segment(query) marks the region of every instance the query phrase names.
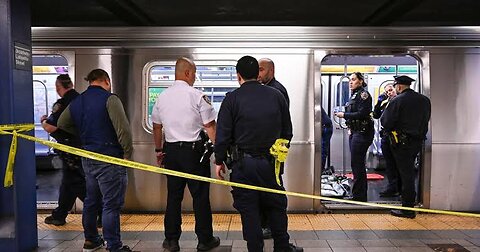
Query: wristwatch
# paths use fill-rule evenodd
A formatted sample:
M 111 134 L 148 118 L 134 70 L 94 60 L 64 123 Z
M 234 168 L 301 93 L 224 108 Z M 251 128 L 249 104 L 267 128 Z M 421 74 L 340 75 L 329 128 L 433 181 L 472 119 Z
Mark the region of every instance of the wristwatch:
M 161 148 L 155 148 L 155 151 L 156 153 L 163 152 L 163 149 Z

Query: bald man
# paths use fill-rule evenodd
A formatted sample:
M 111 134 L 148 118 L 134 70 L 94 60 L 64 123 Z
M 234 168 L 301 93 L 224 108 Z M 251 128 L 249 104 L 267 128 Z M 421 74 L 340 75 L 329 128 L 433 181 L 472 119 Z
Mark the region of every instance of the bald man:
M 257 80 L 264 85 L 269 86 L 277 90 L 282 94 L 286 101 L 289 107 L 289 97 L 287 91 L 283 85 L 275 79 L 275 67 L 274 63 L 271 59 L 267 58 L 263 58 L 258 61 L 259 65 L 259 72 Z M 264 211 L 261 211 L 261 222 L 263 235 L 264 239 L 269 239 L 272 237 L 271 230 L 269 227 L 268 213 Z M 281 169 L 281 174 L 283 174 L 283 163 Z
M 258 81 L 263 84 L 274 88 L 281 92 L 286 100 L 287 101 L 287 105 L 289 105 L 289 97 L 287 91 L 283 85 L 275 79 L 275 67 L 274 63 L 271 59 L 267 58 L 263 58 L 258 61 L 259 65 L 259 70 Z
M 165 168 L 182 172 L 206 177 L 210 177 L 210 162 L 200 163 L 205 147 L 200 135 L 204 129 L 210 139 L 215 143 L 216 113 L 209 99 L 200 90 L 193 88 L 196 72 L 196 66 L 192 60 L 182 57 L 177 60 L 175 68 L 175 83 L 158 96 L 152 111 L 153 133 L 158 165 L 164 164 Z M 193 199 L 193 204 L 195 215 L 195 231 L 198 238 L 197 251 L 207 251 L 220 245 L 220 239 L 213 235 L 211 207 L 209 197 L 209 183 L 172 176 L 167 176 L 167 204 L 164 223 L 165 227 L 165 239 L 162 246 L 169 251 L 180 251 L 179 242 L 181 231 L 181 205 L 183 198 L 185 186 L 188 185 L 190 193 Z M 163 138 L 162 129 L 165 135 Z

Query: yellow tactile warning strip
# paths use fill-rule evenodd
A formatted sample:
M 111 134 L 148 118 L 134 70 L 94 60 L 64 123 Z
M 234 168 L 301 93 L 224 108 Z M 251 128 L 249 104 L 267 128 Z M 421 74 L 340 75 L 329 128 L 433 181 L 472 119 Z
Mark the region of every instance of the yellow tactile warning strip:
M 289 214 L 289 230 L 307 231 L 308 230 L 451 230 L 480 229 L 480 222 L 479 218 L 450 216 L 429 214 L 420 214 L 414 219 L 408 219 L 395 217 L 388 214 Z M 163 222 L 164 218 L 164 214 L 121 214 L 121 231 L 164 231 L 164 227 Z M 242 226 L 239 214 L 213 214 L 213 227 L 215 231 L 241 231 Z M 45 217 L 49 214 L 37 214 L 37 225 L 39 230 L 71 230 L 82 231 L 81 214 L 70 214 L 67 218 L 67 224 L 63 226 L 46 225 L 44 222 Z M 182 214 L 182 227 L 182 231 L 194 231 L 194 214 Z

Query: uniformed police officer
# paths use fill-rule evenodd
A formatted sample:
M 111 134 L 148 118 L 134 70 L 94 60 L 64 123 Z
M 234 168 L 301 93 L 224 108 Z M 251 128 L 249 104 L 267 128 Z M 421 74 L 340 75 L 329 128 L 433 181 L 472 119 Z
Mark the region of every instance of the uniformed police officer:
M 349 129 L 349 142 L 351 154 L 351 163 L 354 179 L 354 183 L 352 191 L 353 195 L 353 200 L 360 201 L 367 201 L 367 178 L 365 164 L 366 153 L 373 140 L 374 132 L 373 122 L 370 114 L 372 110 L 372 100 L 371 96 L 365 87 L 367 86 L 363 76 L 360 72 L 356 72 L 350 75 L 349 87 L 352 93 L 345 112 L 339 112 L 335 113 L 335 116 L 346 119 L 346 123 Z
M 63 162 L 62 179 L 61 185 L 59 191 L 58 207 L 52 211 L 52 215 L 45 218 L 45 224 L 61 225 L 65 224 L 68 213 L 72 208 L 77 197 L 83 201 L 85 197 L 86 190 L 85 185 L 85 179 L 80 157 L 75 155 L 59 151 L 56 151 Z M 55 85 L 57 93 L 61 98 L 54 103 L 50 116 L 44 115 L 40 118 L 41 124 L 44 130 L 57 140 L 57 142 L 75 147 L 80 147 L 80 142 L 78 138 L 62 130 L 57 128 L 57 121 L 63 111 L 70 103 L 74 99 L 79 95 L 77 91 L 73 89 L 73 84 L 68 74 L 60 74 L 56 80 Z
M 58 127 L 80 137 L 82 149 L 118 158 L 130 159 L 133 153 L 132 138 L 129 124 L 121 100 L 115 95 L 111 93 L 111 82 L 108 73 L 101 69 L 93 69 L 85 79 L 90 84 L 87 90 L 78 96 L 65 110 L 61 115 L 58 122 Z M 132 250 L 127 246 L 122 246 L 120 230 L 120 211 L 124 201 L 127 184 L 127 176 L 126 167 L 86 158 L 81 158 L 86 178 L 86 187 L 87 191 L 82 216 L 82 222 L 84 230 L 85 240 L 83 251 L 94 251 L 104 246 L 104 240 L 99 234 L 96 225 L 96 216 L 99 209 L 103 209 L 103 228 L 102 232 L 106 241 L 108 250 L 112 252 L 127 252 Z
M 241 87 L 227 94 L 223 101 L 219 112 L 215 148 L 216 167 L 217 177 L 222 179 L 225 172 L 224 162 L 227 157 L 227 150 L 230 149 L 233 161 L 232 170 L 230 181 L 280 190 L 285 190 L 281 181 L 278 185 L 275 173 L 274 160 L 269 151 L 270 147 L 275 143 L 276 139 L 283 138 L 288 140 L 292 139 L 292 125 L 286 100 L 278 90 L 260 84 L 257 80 L 259 69 L 258 61 L 250 56 L 244 56 L 237 63 L 236 67 L 238 80 Z M 274 251 L 304 251 L 289 243 L 289 236 L 287 232 L 287 216 L 286 212 L 287 200 L 286 195 L 273 194 L 264 192 L 233 187 L 232 192 L 234 202 L 233 206 L 240 212 L 242 222 L 243 236 L 247 243 L 248 250 L 254 252 L 263 251 L 264 244 L 260 220 L 260 209 L 265 209 L 269 214 L 271 220 L 270 225 L 274 242 Z
M 420 152 L 428 130 L 428 123 L 430 119 L 431 111 L 431 104 L 428 98 L 410 89 L 413 79 L 407 76 L 395 76 L 394 85 L 398 96 L 389 103 L 381 117 L 381 122 L 384 129 L 389 135 L 390 144 L 397 168 L 400 174 L 402 183 L 402 206 L 409 207 L 414 207 L 416 195 L 415 188 L 415 171 L 414 164 L 416 156 Z M 416 215 L 414 211 L 396 210 L 392 210 L 391 214 L 398 217 L 415 218 Z
M 152 111 L 153 132 L 156 152 L 159 165 L 164 161 L 165 168 L 210 178 L 210 162 L 199 163 L 205 150 L 200 134 L 205 129 L 210 139 L 215 143 L 216 113 L 209 99 L 199 90 L 192 87 L 195 81 L 196 69 L 194 62 L 187 58 L 181 58 L 177 60 L 175 68 L 175 81 L 173 85 L 164 91 L 158 96 Z M 165 239 L 162 246 L 170 251 L 179 251 L 179 240 L 181 233 L 181 204 L 183 197 L 186 184 L 192 196 L 195 215 L 195 229 L 198 239 L 197 251 L 206 251 L 220 245 L 220 239 L 213 235 L 211 207 L 209 197 L 209 183 L 172 176 L 167 176 L 167 184 L 168 194 L 164 225 L 165 225 Z M 165 134 L 165 143 L 162 148 L 163 137 L 162 128 Z
M 386 165 L 386 174 L 388 181 L 388 183 L 385 189 L 379 193 L 380 197 L 394 197 L 399 196 L 399 192 L 401 191 L 401 183 L 400 176 L 396 167 L 393 155 L 391 151 L 389 142 L 387 137 L 382 127 L 380 132 L 381 136 L 381 148 L 382 152 Z M 379 95 L 377 103 L 374 107 L 373 114 L 373 119 L 379 119 L 390 101 L 397 95 L 395 89 L 392 84 L 387 84 L 384 88 L 384 93 Z
M 271 59 L 267 58 L 263 58 L 258 60 L 259 66 L 259 70 L 258 81 L 263 84 L 271 87 L 276 89 L 281 92 L 286 100 L 288 107 L 289 105 L 289 98 L 288 93 L 286 89 L 275 77 L 275 64 Z M 261 217 L 262 231 L 264 239 L 271 239 L 271 230 L 269 227 L 268 213 L 264 211 L 261 211 Z M 281 175 L 284 171 L 284 166 L 282 162 L 281 169 Z

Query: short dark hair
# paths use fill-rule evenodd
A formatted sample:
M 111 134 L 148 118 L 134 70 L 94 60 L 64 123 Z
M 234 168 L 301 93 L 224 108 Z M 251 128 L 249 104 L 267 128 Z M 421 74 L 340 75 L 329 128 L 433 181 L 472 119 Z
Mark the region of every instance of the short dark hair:
M 84 79 L 90 83 L 94 81 L 101 80 L 110 80 L 110 78 L 108 74 L 105 70 L 101 69 L 95 69 L 91 71 Z
M 57 76 L 57 81 L 59 81 L 59 82 L 63 88 L 67 89 L 73 86 L 73 83 L 69 75 L 67 74 L 59 74 L 61 75 Z
M 258 62 L 254 57 L 250 56 L 243 56 L 243 57 L 239 59 L 236 66 L 236 70 L 244 80 L 257 79 L 259 72 L 259 66 Z

